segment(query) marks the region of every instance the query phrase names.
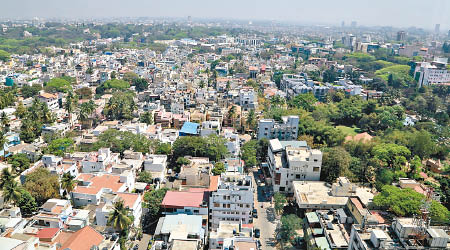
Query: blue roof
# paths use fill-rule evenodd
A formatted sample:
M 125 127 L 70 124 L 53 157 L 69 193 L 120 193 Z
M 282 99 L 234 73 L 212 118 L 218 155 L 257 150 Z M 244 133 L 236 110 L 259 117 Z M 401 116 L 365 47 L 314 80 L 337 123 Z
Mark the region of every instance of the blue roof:
M 182 127 L 180 131 L 180 133 L 184 134 L 188 134 L 197 135 L 198 133 L 198 129 L 199 125 L 198 123 L 186 122 L 185 122 Z

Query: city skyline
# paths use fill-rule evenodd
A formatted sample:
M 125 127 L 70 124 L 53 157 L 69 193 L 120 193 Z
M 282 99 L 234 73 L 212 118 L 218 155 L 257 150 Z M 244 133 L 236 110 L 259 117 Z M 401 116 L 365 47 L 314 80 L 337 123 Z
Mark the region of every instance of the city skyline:
M 338 2 L 326 0 L 320 5 L 304 1 L 282 0 L 274 7 L 271 2 L 266 0 L 244 2 L 233 0 L 218 8 L 216 4 L 201 0 L 187 3 L 177 0 L 168 2 L 135 0 L 125 2 L 117 0 L 108 1 L 102 0 L 92 1 L 82 0 L 70 3 L 52 0 L 44 0 L 39 2 L 27 0 L 5 2 L 3 18 L 31 18 L 35 17 L 50 18 L 96 18 L 119 17 L 173 17 L 177 18 L 190 16 L 194 18 L 215 19 L 262 20 L 271 20 L 309 24 L 323 24 L 340 26 L 343 20 L 348 27 L 354 21 L 363 26 L 392 26 L 402 28 L 413 26 L 433 30 L 436 24 L 441 24 L 441 32 L 450 29 L 450 17 L 446 14 L 450 12 L 450 2 L 443 0 L 434 0 L 426 5 L 421 1 L 416 0 L 410 1 L 397 1 L 393 2 L 386 0 L 377 1 L 376 5 L 370 5 L 363 3 L 368 1 L 349 0 L 344 2 Z M 16 10 L 20 8 L 22 12 L 18 14 Z

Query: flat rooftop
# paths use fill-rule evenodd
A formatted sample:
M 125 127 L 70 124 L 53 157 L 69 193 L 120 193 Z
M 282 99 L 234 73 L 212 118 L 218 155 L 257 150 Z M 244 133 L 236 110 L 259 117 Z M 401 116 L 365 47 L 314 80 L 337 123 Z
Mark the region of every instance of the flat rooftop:
M 348 197 L 336 197 L 331 195 L 331 188 L 327 186 L 325 182 L 315 181 L 293 181 L 294 192 L 296 195 L 296 199 L 299 206 L 303 204 L 304 205 L 321 205 L 319 204 L 328 205 L 340 205 L 344 206 L 348 201 Z

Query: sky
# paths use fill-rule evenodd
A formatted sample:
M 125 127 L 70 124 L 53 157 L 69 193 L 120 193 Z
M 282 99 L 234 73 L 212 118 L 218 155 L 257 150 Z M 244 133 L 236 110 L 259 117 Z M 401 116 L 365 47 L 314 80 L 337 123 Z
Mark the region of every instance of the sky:
M 343 20 L 348 25 L 353 21 L 357 21 L 358 25 L 372 26 L 419 27 L 433 30 L 436 23 L 441 24 L 441 31 L 448 31 L 450 27 L 450 0 L 444 0 L 257 0 L 224 0 L 220 1 L 214 0 L 0 0 L 2 8 L 1 18 L 30 18 L 34 17 L 57 18 L 127 17 L 175 17 L 212 18 L 231 19 L 292 21 L 300 23 L 317 24 L 328 24 L 339 25 Z

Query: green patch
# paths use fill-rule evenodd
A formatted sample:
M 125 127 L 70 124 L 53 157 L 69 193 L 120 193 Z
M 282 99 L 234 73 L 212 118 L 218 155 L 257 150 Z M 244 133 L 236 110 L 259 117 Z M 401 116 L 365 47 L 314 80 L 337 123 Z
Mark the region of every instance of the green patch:
M 349 136 L 347 135 L 353 136 L 359 133 L 360 131 L 361 130 L 357 127 L 353 126 L 354 127 L 342 126 L 336 126 L 336 128 L 340 130 L 344 135 Z

